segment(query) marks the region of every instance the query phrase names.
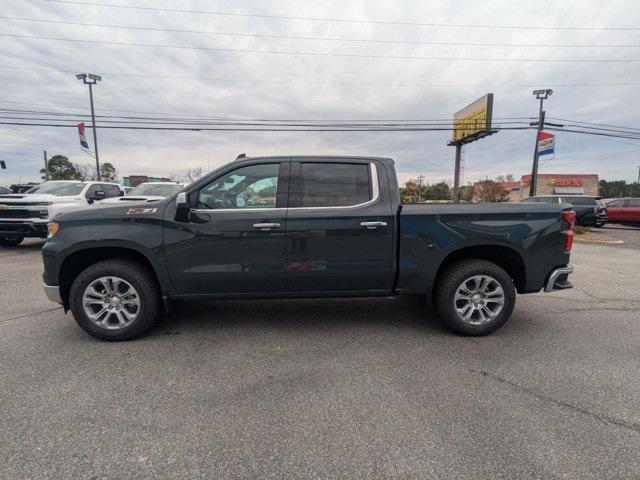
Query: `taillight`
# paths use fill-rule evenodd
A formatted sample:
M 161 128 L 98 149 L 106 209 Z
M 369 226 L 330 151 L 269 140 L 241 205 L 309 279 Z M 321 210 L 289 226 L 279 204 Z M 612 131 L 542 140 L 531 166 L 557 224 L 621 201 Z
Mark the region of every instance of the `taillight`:
M 568 210 L 561 213 L 561 218 L 567 225 L 564 231 L 565 236 L 564 241 L 564 248 L 565 252 L 570 252 L 572 248 L 573 240 L 574 236 L 573 229 L 575 221 L 576 212 L 572 210 Z

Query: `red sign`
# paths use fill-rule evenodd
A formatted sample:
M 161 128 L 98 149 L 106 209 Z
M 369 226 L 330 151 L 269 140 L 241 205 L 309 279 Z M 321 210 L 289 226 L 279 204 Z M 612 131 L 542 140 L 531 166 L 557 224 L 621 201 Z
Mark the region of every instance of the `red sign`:
M 579 179 L 551 179 L 547 182 L 550 186 L 565 187 L 573 186 L 578 187 L 582 186 L 582 181 Z

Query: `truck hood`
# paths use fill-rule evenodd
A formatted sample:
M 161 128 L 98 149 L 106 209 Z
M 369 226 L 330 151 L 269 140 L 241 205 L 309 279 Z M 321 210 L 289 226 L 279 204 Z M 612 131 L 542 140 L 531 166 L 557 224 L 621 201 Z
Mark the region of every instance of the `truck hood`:
M 35 193 L 33 194 L 9 194 L 0 196 L 0 202 L 9 204 L 10 203 L 16 203 L 18 204 L 26 202 L 47 202 L 52 204 L 63 203 L 76 203 L 81 201 L 82 197 L 80 196 L 58 196 L 47 194 L 39 194 Z
M 55 216 L 55 221 L 63 224 L 66 222 L 100 222 L 111 219 L 132 219 L 150 217 L 161 218 L 167 205 L 172 200 L 165 198 L 162 200 L 150 203 L 130 202 L 104 203 L 106 201 L 96 202 L 98 208 L 87 208 L 64 211 Z
M 114 205 L 126 203 L 154 202 L 166 198 L 162 196 L 153 196 L 149 195 L 147 196 L 133 196 L 131 197 L 127 196 L 111 198 L 103 200 L 100 202 L 100 205 Z

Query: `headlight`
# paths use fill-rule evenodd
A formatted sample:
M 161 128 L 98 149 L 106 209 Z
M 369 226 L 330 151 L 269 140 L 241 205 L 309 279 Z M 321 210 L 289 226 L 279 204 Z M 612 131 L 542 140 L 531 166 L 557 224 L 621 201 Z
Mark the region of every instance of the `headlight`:
M 48 212 L 48 210 L 40 210 L 39 213 L 40 218 L 45 219 L 47 219 L 49 215 Z
M 51 222 L 47 224 L 48 230 L 48 234 L 47 239 L 52 238 L 58 232 L 60 227 L 58 223 L 56 222 Z

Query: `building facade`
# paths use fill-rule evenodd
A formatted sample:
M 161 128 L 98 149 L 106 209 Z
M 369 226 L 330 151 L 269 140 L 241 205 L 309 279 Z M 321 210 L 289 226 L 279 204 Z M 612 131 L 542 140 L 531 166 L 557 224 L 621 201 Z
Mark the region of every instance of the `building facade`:
M 599 178 L 597 174 L 538 174 L 537 195 L 585 195 L 598 196 L 598 184 Z M 523 175 L 520 182 L 505 182 L 504 186 L 510 190 L 509 201 L 514 202 L 518 202 L 528 197 L 531 179 L 531 175 Z

